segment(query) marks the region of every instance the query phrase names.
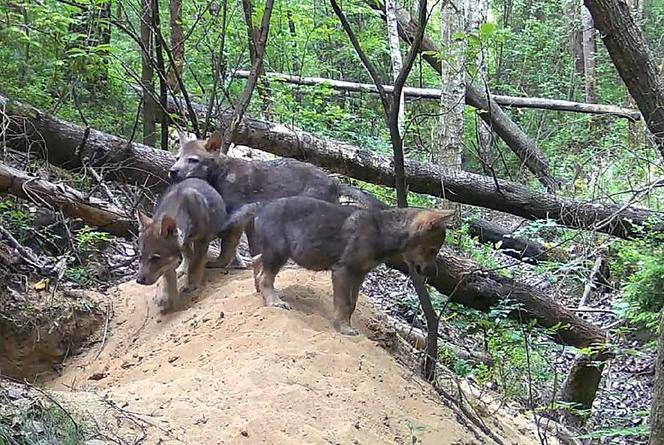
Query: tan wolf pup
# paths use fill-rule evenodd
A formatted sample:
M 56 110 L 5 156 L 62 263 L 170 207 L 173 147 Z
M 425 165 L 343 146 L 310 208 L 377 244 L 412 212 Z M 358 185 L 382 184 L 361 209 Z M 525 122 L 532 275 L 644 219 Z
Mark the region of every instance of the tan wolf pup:
M 447 221 L 452 217 L 454 211 L 405 208 L 401 209 L 370 210 L 330 203 L 307 197 L 292 197 L 274 200 L 265 204 L 257 203 L 248 205 L 229 217 L 227 226 L 236 226 L 253 222 L 255 241 L 260 254 L 254 257 L 253 265 L 256 290 L 261 294 L 267 306 L 275 306 L 288 309 L 290 305 L 281 299 L 274 288 L 275 277 L 289 258 L 302 267 L 315 271 L 332 270 L 335 317 L 334 326 L 341 334 L 356 336 L 357 332 L 349 323 L 355 308 L 360 287 L 367 273 L 379 264 L 388 260 L 408 263 L 410 270 L 420 273 L 432 266 L 445 237 Z
M 183 295 L 199 286 L 203 278 L 209 243 L 218 236 L 226 219 L 226 207 L 224 201 L 217 191 L 204 181 L 196 178 L 185 180 L 168 188 L 158 201 L 152 219 L 139 212 L 140 226 L 139 242 L 140 262 L 136 280 L 138 284 L 151 285 L 163 276 L 161 295 L 158 301 L 161 311 L 165 312 L 180 308 L 183 303 Z M 186 274 L 186 283 L 180 291 L 177 286 L 177 269 L 179 264 Z
M 223 196 L 229 215 L 244 205 L 255 202 L 266 202 L 283 197 L 298 196 L 308 196 L 329 202 L 338 203 L 341 197 L 348 197 L 363 207 L 380 208 L 386 205 L 371 195 L 354 187 L 337 182 L 320 169 L 312 165 L 292 159 L 281 159 L 265 161 L 259 160 L 251 161 L 218 154 L 222 140 L 220 132 L 216 131 L 206 140 L 189 140 L 184 134 L 180 135 L 180 147 L 176 163 L 171 168 L 169 174 L 173 182 L 193 177 L 206 180 Z M 244 266 L 236 255 L 236 249 L 242 234 L 242 229 L 228 231 L 222 238 L 222 250 L 217 260 L 209 265 L 215 267 L 226 267 L 234 258 L 237 265 Z M 253 244 L 253 229 L 251 224 L 246 224 L 245 230 L 252 256 L 256 254 Z

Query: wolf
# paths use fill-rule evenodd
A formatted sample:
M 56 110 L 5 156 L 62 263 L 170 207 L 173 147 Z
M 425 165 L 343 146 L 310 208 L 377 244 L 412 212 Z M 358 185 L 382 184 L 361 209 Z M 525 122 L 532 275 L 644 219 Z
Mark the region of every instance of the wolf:
M 203 278 L 208 247 L 211 241 L 219 236 L 227 217 L 225 202 L 219 193 L 204 180 L 191 178 L 170 186 L 159 200 L 151 218 L 139 212 L 140 227 L 139 240 L 140 264 L 136 279 L 137 283 L 144 285 L 152 285 L 163 275 L 163 284 L 158 304 L 163 313 L 181 307 L 183 295 L 199 286 Z M 186 273 L 185 286 L 179 291 L 177 286 L 178 269 Z
M 386 206 L 381 201 L 369 194 L 354 187 L 337 182 L 320 169 L 312 165 L 292 159 L 283 159 L 264 161 L 239 159 L 219 154 L 222 138 L 220 131 L 214 131 L 207 140 L 188 140 L 184 135 L 180 135 L 180 148 L 176 161 L 169 171 L 171 181 L 175 182 L 194 177 L 206 180 L 224 197 L 229 215 L 244 205 L 255 202 L 265 202 L 283 197 L 306 196 L 332 203 L 338 203 L 342 197 L 347 197 L 363 207 L 379 208 Z M 209 267 L 226 267 L 234 260 L 239 267 L 244 266 L 235 253 L 243 230 L 229 230 L 222 238 L 222 250 L 217 260 L 208 264 Z M 248 224 L 244 229 L 253 257 L 255 249 L 252 224 Z
M 230 216 L 226 224 L 226 228 L 252 224 L 256 246 L 260 252 L 253 259 L 254 278 L 256 290 L 262 295 L 265 305 L 289 309 L 288 303 L 282 300 L 274 288 L 275 277 L 286 262 L 291 259 L 300 266 L 314 271 L 331 270 L 332 276 L 336 330 L 345 335 L 357 335 L 357 331 L 349 323 L 355 308 L 360 287 L 367 273 L 385 261 L 405 262 L 411 271 L 422 273 L 434 266 L 435 259 L 445 238 L 447 222 L 454 214 L 454 210 L 436 210 L 407 208 L 375 210 L 331 203 L 308 197 L 287 197 L 261 203 L 249 204 Z

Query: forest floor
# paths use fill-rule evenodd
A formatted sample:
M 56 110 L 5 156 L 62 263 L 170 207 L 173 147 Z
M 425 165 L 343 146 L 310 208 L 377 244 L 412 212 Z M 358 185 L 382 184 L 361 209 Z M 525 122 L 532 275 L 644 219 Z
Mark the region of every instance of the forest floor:
M 105 340 L 69 361 L 62 374 L 47 384 L 63 404 L 83 419 L 95 419 L 98 439 L 121 438 L 129 442 L 145 436 L 145 443 L 198 443 L 202 444 L 245 443 L 369 444 L 466 444 L 495 443 L 478 431 L 471 431 L 458 416 L 415 372 L 399 364 L 380 344 L 385 335 L 381 319 L 363 296 L 353 321 L 362 333 L 356 337 L 341 336 L 333 330 L 330 274 L 288 268 L 278 277 L 277 284 L 293 307 L 290 311 L 263 307 L 249 271 L 234 271 L 228 274 L 208 272 L 208 284 L 194 295 L 196 301 L 183 311 L 160 316 L 152 299 L 156 289 L 126 282 L 108 295 L 113 307 Z M 528 418 L 499 410 L 482 419 L 506 445 L 538 443 Z

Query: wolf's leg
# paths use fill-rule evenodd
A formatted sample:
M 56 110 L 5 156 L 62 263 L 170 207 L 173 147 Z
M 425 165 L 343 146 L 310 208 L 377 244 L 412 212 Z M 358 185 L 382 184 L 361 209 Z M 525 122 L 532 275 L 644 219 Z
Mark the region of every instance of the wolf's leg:
M 189 292 L 195 290 L 201 284 L 204 274 L 207 250 L 209 245 L 209 242 L 195 242 L 193 249 L 193 255 L 189 262 L 189 266 L 187 274 L 187 282 L 185 287 L 182 292 Z
M 238 256 L 237 249 L 242 233 L 242 228 L 234 228 L 221 234 L 221 250 L 217 259 L 207 263 L 207 267 L 214 268 L 224 268 L 228 266 L 233 262 L 234 267 L 245 269 L 247 267 L 243 260 Z
M 250 253 L 252 257 L 259 255 L 261 251 L 258 240 L 256 235 L 253 221 L 250 221 L 245 227 L 245 235 L 246 233 Z
M 162 278 L 161 289 L 160 288 L 161 295 L 158 297 L 157 302 L 161 313 L 165 313 L 177 308 L 180 304 L 180 297 L 177 285 L 177 275 L 175 269 L 171 269 L 164 273 Z
M 259 254 L 252 259 L 252 266 L 254 278 L 254 281 L 256 292 L 260 293 L 260 282 L 263 272 L 263 266 L 262 255 Z
M 182 249 L 182 253 L 183 259 L 180 265 L 176 270 L 176 277 L 180 277 L 186 274 L 189 269 L 189 260 L 193 255 L 193 250 L 192 243 L 188 242 L 183 245 Z
M 354 295 L 355 287 L 359 291 L 357 275 L 343 267 L 332 271 L 332 275 L 334 298 L 335 317 L 334 326 L 336 330 L 342 334 L 351 336 L 358 335 L 358 331 L 350 326 L 350 319 L 355 308 L 356 300 L 356 295 Z
M 286 302 L 282 300 L 274 288 L 274 281 L 276 276 L 286 260 L 266 263 L 264 255 L 261 255 L 261 258 L 258 263 L 260 266 L 260 275 L 258 279 L 258 286 L 266 306 L 279 307 L 285 309 L 290 309 L 290 305 Z

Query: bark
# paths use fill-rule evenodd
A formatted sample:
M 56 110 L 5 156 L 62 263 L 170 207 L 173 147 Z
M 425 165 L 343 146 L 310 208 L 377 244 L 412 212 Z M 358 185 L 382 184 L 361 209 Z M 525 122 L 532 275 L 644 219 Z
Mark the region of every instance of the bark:
M 170 91 L 174 94 L 179 94 L 180 90 L 180 85 L 177 79 L 182 73 L 184 67 L 185 47 L 185 37 L 182 22 L 182 0 L 169 0 L 170 47 L 173 63 L 170 64 L 167 76 L 168 84 Z
M 143 48 L 142 54 L 141 71 L 141 86 L 143 90 L 143 143 L 152 146 L 156 146 L 156 122 L 158 110 L 158 105 L 154 99 L 155 95 L 153 81 L 154 74 L 152 64 L 153 40 L 152 27 L 151 0 L 141 0 L 142 7 L 140 19 L 140 36 Z
M 167 185 L 167 171 L 176 159 L 168 153 L 136 143 L 129 143 L 125 140 L 90 129 L 86 137 L 86 129 L 62 121 L 31 108 L 7 100 L 0 96 L 0 105 L 12 120 L 7 130 L 12 136 L 24 134 L 23 122 L 17 123 L 14 118 L 19 117 L 29 123 L 34 132 L 23 137 L 11 137 L 11 148 L 26 151 L 35 146 L 37 141 L 45 141 L 46 145 L 41 155 L 54 164 L 74 171 L 83 167 L 81 159 L 86 159 L 86 165 L 107 170 L 106 177 L 122 182 L 144 184 L 156 192 Z M 518 283 L 513 280 L 482 269 L 469 260 L 460 258 L 447 247 L 437 259 L 437 272 L 428 276 L 428 284 L 451 297 L 453 301 L 481 310 L 487 310 L 502 300 L 511 299 L 522 304 L 521 314 L 515 309 L 511 315 L 516 319 L 535 319 L 545 327 L 550 327 L 562 321 L 562 327 L 554 337 L 558 341 L 578 347 L 583 347 L 604 336 L 603 331 L 576 316 L 535 289 Z M 403 263 L 399 269 L 406 271 Z
M 662 310 L 660 325 L 660 336 L 656 364 L 656 368 L 653 391 L 653 397 L 650 415 L 650 434 L 649 445 L 660 445 L 664 443 L 664 310 Z
M 592 270 L 586 283 L 582 297 L 579 303 L 579 309 L 586 308 L 593 294 L 598 291 L 607 282 L 606 277 L 602 276 L 608 271 L 608 265 L 604 257 L 600 254 L 598 254 L 595 260 Z
M 596 87 L 596 70 L 595 57 L 596 51 L 595 30 L 590 12 L 582 5 L 581 9 L 582 19 L 582 41 L 585 94 L 585 101 L 591 104 L 596 102 L 596 97 L 595 93 Z
M 441 2 L 441 46 L 444 50 L 441 66 L 441 85 L 440 116 L 438 140 L 438 148 L 435 155 L 436 160 L 439 165 L 460 171 L 462 163 L 465 95 L 464 42 L 453 36 L 464 31 L 464 0 L 455 0 L 446 2 Z
M 565 256 L 564 252 L 548 249 L 536 241 L 512 236 L 510 232 L 497 224 L 484 220 L 475 219 L 469 222 L 469 231 L 471 235 L 477 237 L 479 242 L 484 243 L 490 243 L 495 246 L 499 243 L 498 248 L 505 254 L 523 261 L 529 262 L 533 264 L 537 264 L 541 261 L 562 260 Z
M 582 79 L 584 75 L 583 41 L 583 28 L 581 14 L 581 8 L 584 8 L 583 3 L 575 1 L 569 3 L 569 7 L 567 14 L 572 25 L 570 36 L 570 47 L 574 64 L 574 71 L 579 78 Z M 572 93 L 569 97 L 573 97 Z
M 78 218 L 105 231 L 118 236 L 129 236 L 133 233 L 137 233 L 134 221 L 126 216 L 123 211 L 100 200 L 93 197 L 87 197 L 82 193 L 64 184 L 55 184 L 0 163 L 0 193 L 8 193 L 23 199 L 29 200 L 42 207 L 48 207 L 54 210 L 62 211 L 65 216 Z
M 472 82 L 466 82 L 466 103 L 477 109 L 484 111 L 480 113 L 480 117 L 496 132 L 524 164 L 538 179 L 548 191 L 554 191 L 560 188 L 560 182 L 549 170 L 549 166 L 545 157 L 534 142 L 519 128 L 491 98 L 487 98 L 486 89 Z M 426 35 L 419 46 L 422 58 L 435 70 L 440 74 L 441 66 L 438 55 L 443 51 Z M 411 18 L 408 12 L 403 9 L 397 9 L 397 16 L 400 36 L 404 40 L 410 42 L 414 40 L 415 32 L 419 27 L 417 22 Z M 382 5 L 380 0 L 365 0 L 372 8 L 382 11 Z
M 592 16 L 595 27 L 598 29 L 611 58 L 626 86 L 639 108 L 646 124 L 653 136 L 661 154 L 664 159 L 664 81 L 659 72 L 655 61 L 641 30 L 631 14 L 629 5 L 621 0 L 584 0 L 585 4 Z
M 637 110 L 609 105 L 588 104 L 564 100 L 528 97 L 518 97 L 492 94 L 491 98 L 499 105 L 515 108 L 525 108 L 593 114 L 607 114 L 632 120 L 639 120 L 641 116 Z M 292 84 L 310 86 L 326 85 L 336 90 L 347 92 L 378 93 L 376 85 L 315 77 L 307 77 L 269 72 L 264 75 L 271 79 Z M 441 101 L 441 90 L 433 88 L 404 87 L 403 91 L 406 99 L 425 99 Z M 245 78 L 249 77 L 249 71 L 239 70 L 232 74 L 238 78 Z M 393 85 L 383 85 L 383 89 L 390 94 L 393 90 Z

